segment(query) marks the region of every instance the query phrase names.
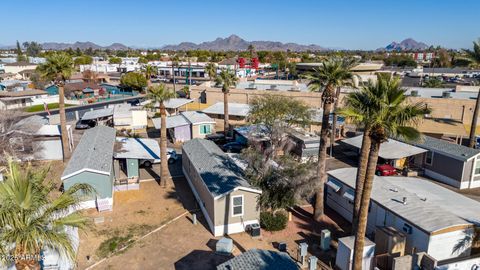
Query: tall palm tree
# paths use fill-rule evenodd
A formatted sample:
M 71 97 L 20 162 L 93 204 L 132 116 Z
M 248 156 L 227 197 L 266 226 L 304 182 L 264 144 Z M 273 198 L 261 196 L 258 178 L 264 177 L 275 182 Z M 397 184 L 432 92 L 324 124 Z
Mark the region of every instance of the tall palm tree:
M 317 176 L 318 175 L 314 215 L 314 219 L 318 221 L 323 217 L 324 211 L 324 185 L 327 177 L 326 170 L 326 157 L 328 137 L 329 127 L 329 119 L 332 108 L 336 98 L 335 92 L 336 88 L 341 86 L 353 80 L 353 76 L 350 70 L 354 63 L 349 59 L 332 58 L 321 63 L 323 64 L 311 74 L 305 76 L 309 81 L 308 85 L 311 91 L 322 92 L 322 105 L 323 109 L 322 124 L 320 134 L 320 144 L 318 158 Z
M 158 71 L 157 67 L 148 64 L 143 67 L 142 72 L 144 73 L 145 77 L 147 80 L 147 87 L 152 86 L 151 79 L 152 76 L 157 74 L 158 72 Z
M 4 182 L 0 182 L 0 240 L 1 250 L 7 254 L 13 256 L 16 269 L 40 269 L 39 260 L 41 252 L 48 248 L 54 249 L 71 260 L 75 260 L 75 251 L 74 244 L 66 230 L 69 227 L 84 229 L 88 223 L 88 219 L 75 210 L 80 201 L 78 194 L 88 194 L 94 192 L 91 186 L 84 184 L 76 184 L 58 196 L 53 196 L 57 189 L 53 182 L 44 180 L 49 169 L 34 171 L 29 167 L 24 170 L 10 160 L 8 166 L 7 176 Z
M 480 100 L 480 90 L 479 92 L 476 101 L 474 112 L 472 118 L 472 122 L 470 130 L 469 139 L 469 147 L 474 148 L 476 144 L 476 137 L 475 139 L 476 132 L 477 122 L 479 114 Z M 473 41 L 473 50 L 465 50 L 467 57 L 471 60 L 472 64 L 471 65 L 475 67 L 479 67 L 480 65 L 480 38 L 477 42 Z
M 70 55 L 64 52 L 56 52 L 47 56 L 45 63 L 38 66 L 37 70 L 41 75 L 44 78 L 53 82 L 57 86 L 59 94 L 59 109 L 60 119 L 61 133 L 63 152 L 63 161 L 65 162 L 70 156 L 70 150 L 68 140 L 68 134 L 66 126 L 65 104 L 65 100 L 64 86 L 67 79 L 71 76 L 74 71 L 74 65 L 73 60 Z
M 217 68 L 216 66 L 212 61 L 205 66 L 205 71 L 208 75 L 210 79 L 210 80 L 214 80 L 217 74 Z
M 178 55 L 175 55 L 172 59 L 172 73 L 173 85 L 173 89 L 175 93 L 176 91 L 176 86 L 175 71 L 175 67 L 178 67 L 178 62 L 179 64 L 180 59 Z
M 419 103 L 413 104 L 407 103 L 406 90 L 401 88 L 401 83 L 399 78 L 393 78 L 389 76 L 380 76 L 376 84 L 370 83 L 366 86 L 358 93 L 353 93 L 347 98 L 348 102 L 345 108 L 342 112 L 346 117 L 367 126 L 368 131 L 367 135 L 371 141 L 370 149 L 364 148 L 361 152 L 368 151 L 368 160 L 362 160 L 357 173 L 360 173 L 360 169 L 366 162 L 366 169 L 364 182 L 361 197 L 358 223 L 355 240 L 353 265 L 355 270 L 362 270 L 362 261 L 369 206 L 374 177 L 378 159 L 378 154 L 382 143 L 387 141 L 389 137 L 400 137 L 406 140 L 417 140 L 421 137 L 419 131 L 414 127 L 424 114 L 429 113 L 429 111 L 423 103 Z M 359 103 L 363 100 L 364 104 Z
M 228 95 L 230 91 L 230 87 L 234 86 L 238 80 L 238 79 L 235 74 L 225 69 L 220 72 L 216 78 L 216 81 L 217 85 L 222 85 L 222 91 L 224 95 L 224 129 L 225 137 L 227 137 L 230 128 L 229 124 L 228 103 Z
M 151 104 L 155 107 L 158 103 L 160 108 L 161 122 L 160 146 L 161 158 L 161 177 L 160 181 L 161 181 L 163 187 L 167 187 L 167 181 L 169 180 L 170 176 L 168 169 L 167 150 L 166 110 L 165 103 L 170 99 L 175 97 L 175 93 L 171 91 L 163 84 L 158 85 L 150 86 L 147 92 L 147 98 L 151 100 Z

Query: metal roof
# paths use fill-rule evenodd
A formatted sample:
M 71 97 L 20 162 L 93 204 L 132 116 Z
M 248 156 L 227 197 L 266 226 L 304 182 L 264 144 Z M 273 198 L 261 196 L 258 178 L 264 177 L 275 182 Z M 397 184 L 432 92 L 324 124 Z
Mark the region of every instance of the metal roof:
M 113 151 L 116 133 L 116 129 L 106 126 L 100 125 L 90 129 L 86 130 L 75 150 L 62 175 L 61 179 L 64 180 L 83 171 L 89 171 L 103 174 L 110 175 L 112 169 Z
M 113 116 L 113 108 L 103 108 L 105 109 L 94 110 L 85 112 L 81 119 L 84 120 L 92 120 L 101 118 L 106 117 Z
M 480 154 L 480 149 L 475 149 L 464 146 L 428 136 L 423 136 L 422 140 L 418 142 L 412 143 L 415 145 L 422 148 L 439 153 L 445 154 L 453 158 L 463 161 L 467 161 L 467 160 L 476 156 Z
M 243 170 L 213 142 L 209 140 L 199 139 L 194 139 L 184 143 L 181 154 L 186 155 L 192 165 L 201 177 L 206 186 L 214 198 L 220 197 L 229 193 L 240 187 L 256 192 L 260 193 L 262 192 L 252 187 L 243 176 Z
M 394 160 L 412 156 L 422 153 L 427 152 L 427 150 L 390 138 L 387 142 L 382 143 L 380 147 L 379 156 L 384 159 Z M 363 141 L 363 135 L 358 136 L 342 140 L 342 142 L 350 145 L 360 149 Z
M 394 213 L 409 223 L 419 228 L 428 233 L 459 225 L 468 225 L 480 221 L 480 203 L 448 189 L 442 187 L 425 179 L 395 176 L 387 177 L 374 176 L 374 180 L 371 199 L 386 209 Z M 357 168 L 343 168 L 327 172 L 330 176 L 346 185 L 350 188 L 355 190 L 355 185 Z M 406 198 L 406 204 L 403 203 L 403 198 Z
M 250 107 L 248 104 L 232 103 L 228 103 L 228 105 L 229 115 L 236 116 L 246 117 L 249 113 Z M 224 113 L 224 103 L 222 102 L 218 102 L 213 105 L 203 110 L 204 113 L 211 114 L 216 114 L 223 115 Z
M 275 270 L 295 270 L 299 269 L 296 263 L 290 257 L 287 253 L 280 252 L 269 250 L 251 249 L 217 266 L 217 270 Z
M 186 118 L 181 115 L 173 115 L 175 116 L 170 116 L 166 117 L 166 121 L 167 129 L 170 128 L 180 127 L 181 126 L 190 125 Z M 156 129 L 160 129 L 161 127 L 161 117 L 157 117 L 159 118 L 152 118 L 152 121 Z
M 434 88 L 412 87 L 406 87 L 407 91 L 406 90 L 405 95 L 411 96 L 412 95 L 412 91 L 416 91 L 417 97 L 428 98 L 435 98 L 442 99 L 443 92 L 448 92 L 450 93 L 450 97 L 452 99 L 476 99 L 478 92 L 455 92 L 454 89 L 448 88 Z M 449 98 L 445 98 L 445 99 L 449 99 Z
M 191 124 L 214 123 L 212 124 L 216 123 L 214 122 L 216 121 L 204 113 L 203 112 L 193 111 L 184 111 L 186 112 L 181 112 L 181 115 L 185 117 Z
M 114 157 L 117 158 L 147 159 L 160 159 L 160 149 L 158 141 L 153 139 L 141 138 L 136 138 L 116 137 L 116 146 L 114 152 Z

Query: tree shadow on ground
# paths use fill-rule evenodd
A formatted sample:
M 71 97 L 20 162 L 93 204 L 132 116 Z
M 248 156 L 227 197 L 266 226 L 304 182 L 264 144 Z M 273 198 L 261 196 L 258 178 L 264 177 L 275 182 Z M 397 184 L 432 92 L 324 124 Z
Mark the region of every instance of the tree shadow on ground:
M 180 270 L 203 269 L 207 270 L 212 269 L 216 269 L 216 266 L 223 263 L 234 257 L 231 255 L 227 256 L 218 254 L 212 251 L 198 250 L 194 250 L 174 263 L 174 270 Z

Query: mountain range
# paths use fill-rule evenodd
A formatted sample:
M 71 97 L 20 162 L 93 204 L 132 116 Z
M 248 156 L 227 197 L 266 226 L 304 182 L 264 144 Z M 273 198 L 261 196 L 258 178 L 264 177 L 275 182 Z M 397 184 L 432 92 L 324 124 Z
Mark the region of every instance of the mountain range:
M 85 50 L 91 47 L 93 49 L 99 49 L 122 50 L 126 50 L 129 48 L 128 47 L 120 43 L 114 43 L 110 45 L 106 46 L 102 46 L 89 41 L 85 42 L 80 42 L 78 41 L 74 43 L 67 43 L 49 42 L 41 43 L 42 48 L 46 50 L 64 50 L 69 48 L 76 49 L 78 48 L 82 50 Z M 11 45 L 0 45 L 0 49 L 13 49 L 17 46 Z
M 399 43 L 394 41 L 388 45 L 384 48 L 383 48 L 379 50 L 394 51 L 404 51 L 409 50 L 413 51 L 424 50 L 426 49 L 430 46 L 422 42 L 419 42 L 411 38 L 407 38 Z
M 284 51 L 288 50 L 295 51 L 318 51 L 327 50 L 327 49 L 317 45 L 312 44 L 310 45 L 303 45 L 295 43 L 286 43 L 271 41 L 247 41 L 243 39 L 236 35 L 231 35 L 226 38 L 218 38 L 213 41 L 202 42 L 198 44 L 190 42 L 183 42 L 179 44 L 175 45 L 167 45 L 161 48 L 167 50 L 197 50 L 195 49 L 218 51 L 243 51 L 248 49 L 249 45 L 253 45 L 255 49 L 259 51 L 263 50 L 276 51 Z

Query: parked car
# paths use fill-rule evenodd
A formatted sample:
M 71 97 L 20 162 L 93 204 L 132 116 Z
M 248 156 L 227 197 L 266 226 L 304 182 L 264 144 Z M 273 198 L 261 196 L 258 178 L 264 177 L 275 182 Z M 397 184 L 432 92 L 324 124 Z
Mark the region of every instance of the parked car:
M 142 101 L 143 103 L 144 99 L 142 98 L 138 98 L 130 100 L 129 100 L 126 102 L 132 106 L 139 106 Z
M 143 167 L 149 168 L 154 164 L 160 163 L 161 162 L 160 158 L 158 159 L 143 159 L 139 160 L 139 165 Z M 167 148 L 167 159 L 169 164 L 172 164 L 176 162 L 179 158 L 175 150 L 170 148 Z
M 225 144 L 221 147 L 224 152 L 231 153 L 240 153 L 245 147 L 246 149 L 246 145 L 243 144 L 238 142 L 231 142 L 226 144 Z
M 376 175 L 381 176 L 389 176 L 396 175 L 397 173 L 396 169 L 392 166 L 388 164 L 383 164 L 381 165 L 377 165 L 376 168 Z
M 213 141 L 214 143 L 218 145 L 222 145 L 228 142 L 224 134 L 222 133 L 215 133 L 206 136 L 205 139 Z
M 92 128 L 96 126 L 97 126 L 97 121 L 93 120 L 80 120 L 76 122 L 75 129 L 87 129 Z

